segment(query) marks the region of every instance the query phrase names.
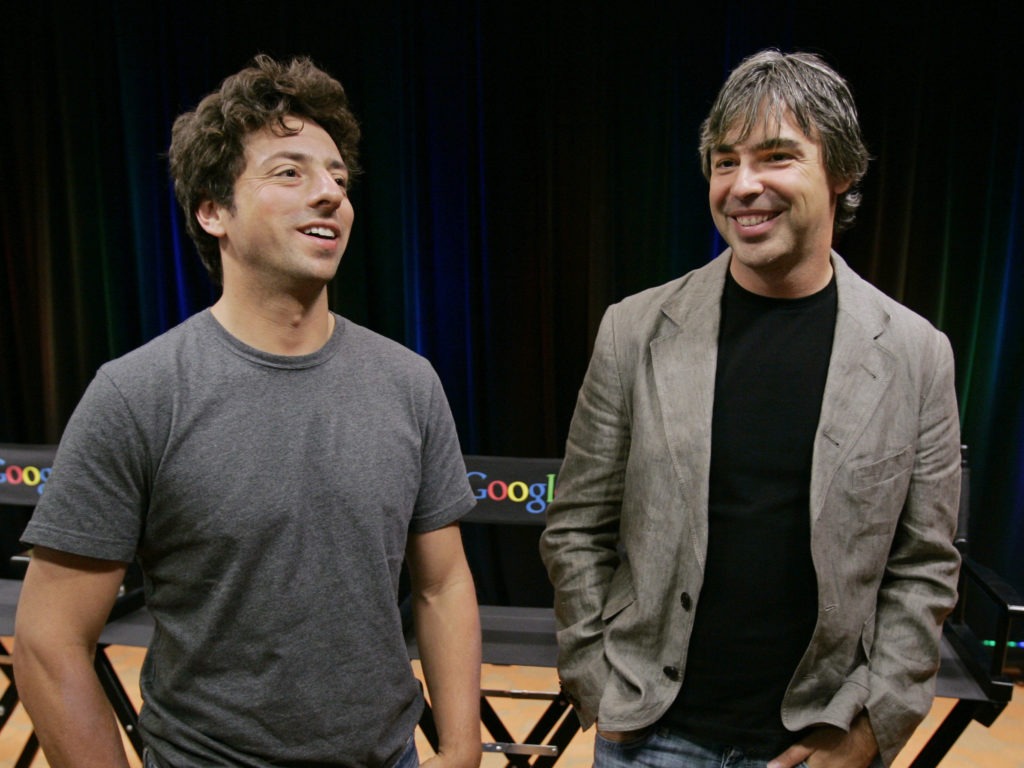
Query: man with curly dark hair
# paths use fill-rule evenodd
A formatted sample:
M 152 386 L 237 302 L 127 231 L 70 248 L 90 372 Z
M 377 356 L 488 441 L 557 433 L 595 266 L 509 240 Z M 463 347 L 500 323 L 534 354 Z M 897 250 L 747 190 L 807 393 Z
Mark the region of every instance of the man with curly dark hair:
M 49 485 L 23 538 L 35 547 L 17 614 L 16 665 L 19 689 L 51 766 L 127 766 L 118 731 L 93 669 L 94 648 L 130 561 L 139 560 L 155 629 L 141 678 L 146 766 L 412 766 L 419 763 L 413 736 L 424 702 L 407 656 L 397 598 L 402 560 L 408 564 L 418 641 L 441 744 L 432 766 L 475 766 L 480 762 L 478 612 L 457 522 L 474 504 L 452 418 L 438 378 L 426 359 L 328 310 L 327 288 L 345 249 L 355 214 L 346 189 L 357 170 L 359 129 L 340 84 L 305 58 L 281 63 L 262 55 L 175 122 L 169 157 L 175 189 L 202 259 L 223 293 L 211 308 L 98 371 L 65 430 Z
M 222 279 L 219 239 L 204 230 L 195 214 L 201 203 L 207 199 L 227 208 L 233 204 L 236 180 L 245 168 L 244 146 L 249 133 L 266 128 L 283 137 L 299 131 L 299 122 L 289 126 L 289 118 L 311 120 L 326 131 L 337 147 L 347 170 L 347 180 L 354 180 L 359 174 L 358 158 L 359 126 L 340 83 L 318 68 L 306 57 L 282 65 L 264 54 L 255 58 L 255 65 L 227 78 L 220 89 L 206 96 L 194 111 L 183 114 L 174 123 L 169 154 L 170 169 L 179 203 L 186 213 L 186 226 L 213 281 L 220 286 Z

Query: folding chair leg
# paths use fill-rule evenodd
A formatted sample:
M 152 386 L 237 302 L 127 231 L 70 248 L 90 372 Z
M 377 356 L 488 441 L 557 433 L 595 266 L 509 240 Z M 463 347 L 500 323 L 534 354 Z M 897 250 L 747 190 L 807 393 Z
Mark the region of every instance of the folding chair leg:
M 564 717 L 548 743 L 556 746 L 558 750 L 558 755 L 553 757 L 539 757 L 534 763 L 534 768 L 552 768 L 559 756 L 563 754 L 570 741 L 580 729 L 580 725 L 576 711 L 569 707 Z
M 501 743 L 513 743 L 517 741 L 506 728 L 485 696 L 480 699 L 481 711 L 481 719 L 482 723 L 495 741 Z M 504 753 L 509 765 L 518 768 L 529 768 L 530 764 L 528 755 L 507 753 Z
M 16 688 L 11 656 L 5 645 L 0 641 L 0 668 L 7 679 L 7 687 L 0 699 L 0 732 L 4 728 L 20 700 Z M 32 730 L 17 760 L 14 764 L 14 768 L 29 768 L 39 750 L 38 736 Z
M 39 744 L 37 736 L 33 729 L 21 753 L 14 765 L 14 768 L 30 768 L 39 750 Z
M 19 702 L 19 699 L 15 685 L 6 666 L 4 666 L 3 671 L 8 674 L 9 679 L 7 688 L 0 699 L 0 730 L 2 730 L 8 720 Z
M 102 686 L 113 708 L 116 715 L 136 753 L 141 759 L 144 747 L 138 727 L 138 716 L 132 703 L 105 652 L 105 646 L 99 646 L 97 650 L 94 666 Z
M 528 742 L 539 742 L 544 739 L 561 719 L 562 716 L 569 707 L 568 701 L 560 696 L 550 703 L 543 714 L 537 721 L 525 740 Z
M 964 700 L 960 700 L 947 715 L 929 740 L 919 753 L 911 764 L 910 768 L 936 768 L 957 740 L 973 719 L 977 703 Z
M 429 704 L 424 701 L 424 708 L 419 721 L 418 726 L 435 752 L 439 746 L 439 738 L 434 720 L 432 715 L 432 711 Z

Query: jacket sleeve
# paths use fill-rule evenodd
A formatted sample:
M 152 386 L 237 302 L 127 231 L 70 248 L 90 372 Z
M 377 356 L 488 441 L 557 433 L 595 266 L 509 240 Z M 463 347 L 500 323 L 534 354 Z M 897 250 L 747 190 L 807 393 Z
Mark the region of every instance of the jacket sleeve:
M 559 673 L 562 686 L 586 729 L 595 721 L 609 668 L 604 656 L 602 613 L 612 575 L 619 563 L 617 549 L 625 470 L 630 444 L 630 418 L 616 357 L 614 306 L 606 312 L 599 329 L 589 367 L 580 390 L 566 446 L 566 453 L 553 501 L 547 512 L 547 525 L 541 539 L 541 555 L 555 590 L 555 609 L 559 648 Z
M 889 765 L 931 707 L 939 658 L 938 648 L 943 622 L 955 604 L 960 558 L 953 541 L 957 518 L 961 469 L 959 424 L 954 385 L 953 353 L 945 336 L 936 334 L 933 374 L 921 393 L 919 434 L 910 483 L 877 597 L 874 638 L 868 665 L 869 692 L 866 707 L 885 765 Z

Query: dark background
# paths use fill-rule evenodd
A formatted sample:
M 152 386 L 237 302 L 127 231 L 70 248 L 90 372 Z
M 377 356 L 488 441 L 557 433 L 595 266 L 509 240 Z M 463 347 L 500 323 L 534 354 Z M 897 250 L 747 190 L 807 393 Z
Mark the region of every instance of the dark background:
M 851 82 L 873 160 L 857 224 L 837 248 L 862 275 L 945 330 L 955 347 L 964 440 L 973 448 L 972 549 L 1024 590 L 1024 435 L 1021 193 L 1024 189 L 1024 74 L 1013 4 L 716 3 L 683 12 L 675 3 L 448 2 L 208 3 L 61 3 L 45 0 L 6 9 L 0 53 L 4 115 L 0 152 L 0 442 L 54 442 L 96 368 L 177 323 L 215 299 L 174 204 L 164 160 L 172 119 L 261 51 L 278 56 L 307 54 L 344 83 L 364 127 L 363 178 L 353 192 L 357 225 L 331 294 L 334 309 L 425 354 L 441 373 L 466 453 L 559 457 L 599 317 L 610 302 L 703 264 L 719 251 L 696 154 L 697 129 L 725 76 L 743 57 L 764 47 L 818 51 Z

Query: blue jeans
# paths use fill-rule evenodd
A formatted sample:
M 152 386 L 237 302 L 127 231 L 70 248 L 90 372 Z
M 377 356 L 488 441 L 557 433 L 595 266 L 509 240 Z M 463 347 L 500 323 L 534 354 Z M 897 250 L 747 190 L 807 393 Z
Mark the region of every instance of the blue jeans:
M 417 768 L 420 764 L 414 735 L 409 740 L 407 747 L 401 756 L 392 768 Z
M 690 741 L 672 729 L 656 727 L 638 738 L 622 743 L 610 741 L 597 734 L 595 742 L 594 768 L 765 768 L 771 756 L 749 757 L 739 749 L 728 747 L 707 747 Z M 872 768 L 883 768 L 879 757 L 872 764 Z

